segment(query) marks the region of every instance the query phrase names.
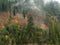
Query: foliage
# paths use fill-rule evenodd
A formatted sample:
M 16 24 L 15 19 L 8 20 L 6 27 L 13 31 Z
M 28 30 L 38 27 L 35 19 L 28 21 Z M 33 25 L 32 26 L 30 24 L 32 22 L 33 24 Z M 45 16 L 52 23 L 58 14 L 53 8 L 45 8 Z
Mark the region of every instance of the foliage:
M 34 27 L 34 25 L 33 25 L 33 18 L 31 16 L 28 18 L 28 25 L 26 26 L 24 24 L 21 25 L 14 22 L 11 23 L 11 22 L 6 25 L 5 25 L 5 28 L 1 30 L 0 30 L 0 44 L 3 45 L 5 44 L 5 45 L 9 45 L 10 44 L 10 45 L 20 45 L 20 44 L 22 45 L 26 43 L 35 43 L 38 42 L 38 40 L 40 40 L 40 39 L 38 39 L 39 36 L 41 36 L 37 33 L 38 32 L 38 30 L 41 30 L 40 32 L 42 32 L 42 30 L 40 28 Z M 16 19 L 16 18 L 15 19 Z M 16 21 L 17 21 L 17 20 Z
M 46 13 L 51 15 L 52 17 L 52 15 L 55 16 L 59 16 L 60 14 L 60 5 L 59 7 L 60 4 L 58 2 L 54 1 L 50 1 L 49 3 L 45 4 L 44 9 L 46 12 Z
M 40 45 L 44 44 L 43 45 L 46 43 L 47 45 L 60 45 L 60 20 L 57 19 L 58 16 L 60 16 L 60 7 L 59 7 L 59 3 L 58 3 L 54 1 L 54 2 L 50 2 L 46 4 L 43 8 L 44 8 L 44 11 L 46 12 L 46 21 L 47 21 L 48 29 L 46 29 L 46 31 L 41 29 L 41 27 L 35 27 L 33 20 L 34 21 L 32 15 L 34 14 L 33 11 L 30 8 L 27 9 L 27 7 L 23 9 L 22 13 L 23 13 L 23 17 L 25 18 L 27 13 L 31 13 L 31 14 L 28 15 L 30 17 L 27 18 L 27 22 L 29 23 L 27 24 L 24 22 L 24 24 L 19 24 L 19 20 L 17 16 L 16 17 L 15 16 L 10 19 L 10 20 L 8 20 L 7 24 L 2 24 L 2 29 L 0 29 L 0 45 L 24 45 L 24 44 L 28 44 L 28 43 L 36 43 Z M 8 11 L 7 9 L 8 9 L 8 5 L 9 3 L 8 3 L 8 0 L 0 0 L 0 11 Z M 16 14 L 17 7 L 14 7 L 14 11 L 13 11 L 14 15 Z M 11 11 L 11 5 L 13 4 L 11 1 L 9 6 L 9 10 Z M 39 6 L 40 3 L 39 4 L 37 3 L 38 2 L 38 0 L 35 0 L 36 2 L 33 2 L 36 3 L 37 6 L 40 8 Z M 25 0 L 25 3 L 27 3 L 28 4 L 29 0 Z M 42 6 L 44 5 L 41 2 Z M 16 2 L 13 2 L 16 3 Z M 22 6 L 23 7 L 24 5 Z M 1 23 L 1 21 L 0 22 Z M 43 1 L 42 1 L 43 2 Z M 11 3 L 12 3 L 12 4 Z M 13 9 L 13 8 L 12 8 Z M 31 12 L 32 12 L 32 13 Z M 5 23 L 5 22 L 4 23 Z M 49 31 L 49 32 L 48 32 Z
M 59 41 L 60 43 L 59 39 L 60 41 L 59 37 L 60 33 L 59 34 L 60 30 L 59 32 L 60 29 L 59 28 L 60 22 L 57 20 L 55 19 L 58 19 L 53 16 L 47 16 L 47 19 L 49 27 L 49 39 L 48 43 L 50 44 L 59 45 L 60 44 Z
M 0 11 L 8 11 L 8 0 L 0 0 Z

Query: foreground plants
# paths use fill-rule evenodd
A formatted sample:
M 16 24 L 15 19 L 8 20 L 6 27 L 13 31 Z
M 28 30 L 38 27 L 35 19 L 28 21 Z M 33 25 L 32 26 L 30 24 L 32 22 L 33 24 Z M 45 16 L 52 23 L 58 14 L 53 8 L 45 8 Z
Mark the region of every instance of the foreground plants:
M 52 20 L 53 19 L 49 17 L 49 20 L 47 20 L 49 23 L 48 22 L 49 26 L 49 33 L 47 28 L 46 30 L 45 28 L 45 30 L 34 26 L 33 19 L 31 15 L 28 19 L 28 23 L 27 26 L 23 24 L 15 23 L 15 21 L 11 22 L 6 25 L 3 25 L 4 28 L 0 30 L 0 44 L 3 45 L 24 45 L 25 44 L 26 45 L 30 43 L 37 43 L 39 45 L 45 45 L 43 44 L 52 45 L 59 45 L 60 43 L 59 44 L 60 40 L 60 22 L 55 20 L 56 19 Z M 17 22 L 19 21 L 17 20 L 16 20 Z M 13 22 L 14 22 L 14 23 L 13 24 Z
M 14 22 L 15 23 L 11 23 L 11 22 L 6 25 L 4 25 L 4 28 L 0 30 L 0 44 L 3 45 L 22 45 L 26 43 L 36 43 L 40 42 L 40 37 L 41 33 L 39 34 L 38 32 L 42 32 L 42 29 L 35 27 L 33 23 L 33 18 L 30 16 L 28 20 L 28 22 L 27 26 L 23 24 L 17 24 Z M 16 21 L 17 21 L 17 20 L 16 19 Z M 39 30 L 41 31 L 38 31 Z M 39 37 L 39 38 L 38 39 L 38 37 Z

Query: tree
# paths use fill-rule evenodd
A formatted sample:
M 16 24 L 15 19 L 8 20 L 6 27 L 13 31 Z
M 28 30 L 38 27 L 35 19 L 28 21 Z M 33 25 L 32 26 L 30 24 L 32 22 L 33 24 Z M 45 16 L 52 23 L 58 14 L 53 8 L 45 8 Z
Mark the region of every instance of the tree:
M 27 39 L 28 37 L 27 42 L 29 39 L 29 43 L 32 42 L 34 42 L 33 38 L 34 40 L 35 38 L 35 34 L 34 36 L 35 32 L 35 31 L 33 27 L 33 20 L 32 16 L 29 16 L 28 21 L 27 30 L 26 28 L 27 34 Z
M 17 7 L 15 6 L 13 10 L 13 15 L 15 16 L 17 12 Z
M 0 0 L 0 11 L 8 11 L 8 0 Z
M 43 11 L 44 4 L 44 0 L 34 0 L 35 5 L 38 9 L 40 12 L 39 11 L 40 14 L 38 15 L 44 15 L 44 9 Z
M 34 0 L 35 5 L 39 8 L 41 9 L 44 5 L 44 1 L 42 0 Z
M 22 14 L 23 12 L 23 16 L 25 20 L 25 18 L 27 13 L 27 10 L 23 10 Z
M 50 1 L 48 4 L 47 2 L 45 6 L 44 7 L 44 11 L 47 12 L 45 13 L 53 16 L 57 16 L 60 15 L 60 4 L 58 2 L 54 1 Z
M 9 0 L 8 3 L 9 1 L 8 5 L 10 6 L 8 6 L 10 14 L 10 19 L 11 17 L 11 12 L 13 12 L 14 16 L 15 16 L 17 8 L 15 5 L 17 2 L 16 0 Z

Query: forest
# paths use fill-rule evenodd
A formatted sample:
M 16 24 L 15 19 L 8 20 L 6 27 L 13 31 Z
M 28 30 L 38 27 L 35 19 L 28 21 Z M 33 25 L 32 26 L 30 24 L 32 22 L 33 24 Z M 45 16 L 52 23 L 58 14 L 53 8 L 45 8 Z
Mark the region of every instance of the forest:
M 47 0 L 0 0 L 0 45 L 60 45 L 60 3 L 58 1 L 52 0 L 48 0 L 48 2 L 45 1 Z

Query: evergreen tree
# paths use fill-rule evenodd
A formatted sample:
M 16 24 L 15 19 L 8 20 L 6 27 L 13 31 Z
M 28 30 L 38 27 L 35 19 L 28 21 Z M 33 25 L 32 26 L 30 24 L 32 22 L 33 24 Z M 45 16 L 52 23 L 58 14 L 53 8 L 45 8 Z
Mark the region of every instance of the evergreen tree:
M 28 39 L 26 39 L 30 41 L 28 42 L 34 42 L 35 38 L 35 31 L 33 27 L 33 20 L 32 16 L 29 16 L 28 21 L 27 30 L 26 28 L 27 34 Z
M 14 17 L 15 16 L 17 12 L 17 7 L 15 5 L 13 12 Z
M 33 26 L 33 19 L 31 15 L 28 19 L 28 27 L 27 25 L 28 29 L 31 29 Z
M 23 13 L 24 20 L 27 12 L 26 10 L 23 10 L 22 14 Z
M 58 2 L 54 1 L 50 1 L 49 3 L 46 3 L 45 7 L 44 5 L 44 10 L 46 13 L 51 15 L 52 16 L 59 16 L 60 14 L 60 5 L 59 7 L 60 4 Z
M 0 0 L 0 11 L 8 11 L 8 0 Z

